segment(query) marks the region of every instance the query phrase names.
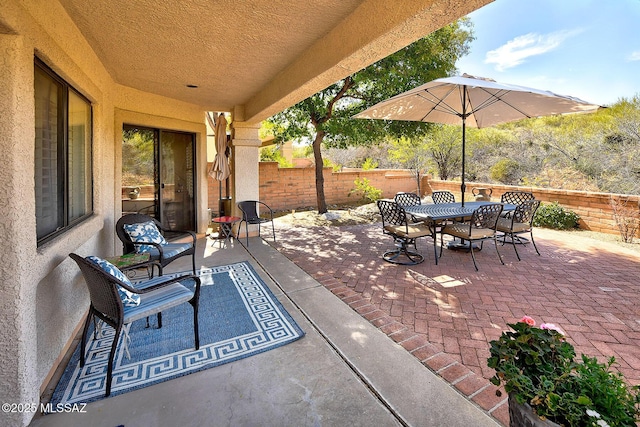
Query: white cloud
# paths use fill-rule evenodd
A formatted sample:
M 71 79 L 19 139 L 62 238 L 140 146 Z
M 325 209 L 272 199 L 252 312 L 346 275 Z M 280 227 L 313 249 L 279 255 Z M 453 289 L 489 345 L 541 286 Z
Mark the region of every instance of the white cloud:
M 640 61 L 640 51 L 635 51 L 628 55 L 627 60 L 630 61 Z
M 553 50 L 560 46 L 565 40 L 582 32 L 582 30 L 564 30 L 546 34 L 530 33 L 517 37 L 496 49 L 491 51 L 487 52 L 484 62 L 488 64 L 495 64 L 496 71 L 503 71 L 521 64 L 528 58 L 532 56 L 541 55 Z

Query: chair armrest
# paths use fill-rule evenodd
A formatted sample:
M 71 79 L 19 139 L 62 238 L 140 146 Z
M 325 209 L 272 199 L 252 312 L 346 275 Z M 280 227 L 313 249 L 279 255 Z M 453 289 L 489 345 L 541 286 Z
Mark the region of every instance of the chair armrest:
M 188 230 L 168 230 L 164 228 L 160 228 L 161 231 L 163 235 L 168 232 L 174 234 L 179 235 L 183 234 L 186 238 L 187 235 L 191 236 L 192 240 L 192 242 L 195 246 L 196 238 L 196 233 L 192 231 Z M 176 236 L 176 238 L 181 238 L 181 236 Z
M 201 285 L 201 279 L 196 275 L 183 275 L 173 278 L 171 278 L 144 289 L 140 289 L 131 287 L 120 281 L 116 279 L 115 280 L 121 287 L 131 292 L 138 294 L 144 294 L 158 289 L 166 286 L 180 281 L 190 279 L 195 281 L 196 287 L 196 293 L 199 294 Z

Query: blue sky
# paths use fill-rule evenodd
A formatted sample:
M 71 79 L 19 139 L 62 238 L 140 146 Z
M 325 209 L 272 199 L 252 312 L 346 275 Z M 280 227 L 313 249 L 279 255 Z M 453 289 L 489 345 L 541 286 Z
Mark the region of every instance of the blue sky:
M 473 23 L 476 40 L 472 42 L 470 54 L 458 61 L 457 66 L 460 72 L 493 79 L 499 82 L 514 84 L 552 91 L 559 94 L 575 96 L 586 101 L 602 105 L 609 105 L 624 97 L 629 98 L 640 94 L 640 0 L 497 0 L 469 15 Z

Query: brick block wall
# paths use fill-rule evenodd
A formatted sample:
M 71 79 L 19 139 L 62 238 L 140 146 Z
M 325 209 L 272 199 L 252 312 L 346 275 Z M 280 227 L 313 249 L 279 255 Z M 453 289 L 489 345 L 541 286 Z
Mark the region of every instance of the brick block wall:
M 619 234 L 610 204 L 610 196 L 627 198 L 633 203 L 640 201 L 640 196 L 632 196 L 604 193 L 517 186 L 513 186 L 468 182 L 465 200 L 473 200 L 472 189 L 477 188 L 488 188 L 492 190 L 491 200 L 498 201 L 503 193 L 509 191 L 530 191 L 542 202 L 556 202 L 581 216 L 580 227 L 589 230 L 613 234 Z M 310 208 L 316 208 L 315 168 L 279 168 L 277 162 L 259 162 L 260 199 L 277 211 Z M 323 168 L 325 197 L 328 205 L 358 203 L 360 195 L 348 195 L 354 187 L 354 180 L 361 178 L 367 178 L 372 186 L 382 190 L 384 198 L 392 198 L 398 191 L 413 192 L 417 190 L 415 180 L 409 170 L 347 170 L 334 173 L 331 168 Z M 435 190 L 447 190 L 456 194 L 456 200 L 460 200 L 460 182 L 452 181 L 433 180 L 426 176 L 421 179 L 421 188 L 424 196 Z M 209 176 L 208 183 L 209 206 L 214 212 L 218 210 L 219 190 L 219 182 Z
M 315 168 L 279 168 L 277 162 L 260 162 L 259 170 L 260 178 L 260 199 L 276 210 L 286 210 L 316 207 L 316 187 Z M 369 179 L 370 185 L 383 191 L 383 197 L 392 197 L 399 191 L 416 191 L 416 182 L 409 170 L 352 170 L 337 172 L 333 172 L 331 168 L 323 168 L 325 198 L 327 205 L 346 204 L 358 202 L 360 198 L 359 194 L 348 195 L 355 186 L 353 182 L 357 179 L 364 178 Z
M 562 206 L 575 212 L 580 216 L 580 228 L 588 230 L 613 234 L 619 234 L 613 215 L 613 210 L 610 204 L 611 197 L 617 198 L 621 197 L 633 203 L 640 201 L 640 196 L 634 196 L 615 194 L 571 190 L 551 189 L 533 187 L 498 185 L 472 182 L 467 184 L 465 195 L 465 200 L 473 200 L 472 188 L 492 188 L 491 201 L 499 201 L 502 194 L 508 191 L 528 191 L 533 193 L 536 199 L 549 203 L 557 202 Z M 428 180 L 428 184 L 424 186 L 428 193 L 435 190 L 447 190 L 453 192 L 456 196 L 456 200 L 460 200 L 460 182 L 435 180 Z

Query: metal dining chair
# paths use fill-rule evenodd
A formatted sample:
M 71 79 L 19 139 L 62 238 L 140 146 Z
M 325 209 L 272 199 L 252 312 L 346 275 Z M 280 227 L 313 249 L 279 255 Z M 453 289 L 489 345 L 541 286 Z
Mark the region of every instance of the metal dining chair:
M 509 236 L 518 260 L 521 260 L 516 247 L 516 243 L 525 244 L 530 240 L 538 255 L 540 254 L 533 238 L 532 229 L 533 231 L 533 220 L 536 212 L 540 204 L 540 200 L 527 200 L 518 205 L 514 211 L 507 217 L 501 217 L 498 221 L 496 230 L 503 233 L 502 240 L 504 246 L 507 236 Z M 529 233 L 529 239 L 520 238 L 519 235 Z
M 383 259 L 391 263 L 406 265 L 413 265 L 418 264 L 424 261 L 424 256 L 418 253 L 416 247 L 416 240 L 421 237 L 431 236 L 434 241 L 434 252 L 436 265 L 438 261 L 436 249 L 436 238 L 435 229 L 424 223 L 409 223 L 407 219 L 407 214 L 403 208 L 395 201 L 387 200 L 378 200 L 377 203 L 382 219 L 383 233 L 394 238 L 395 249 L 386 251 L 383 255 Z M 409 246 L 414 246 L 414 251 L 409 250 Z
M 434 204 L 453 203 L 455 203 L 455 198 L 454 194 L 448 191 L 433 191 L 431 195 Z
M 480 242 L 480 249 L 482 249 L 482 245 L 485 240 L 493 240 L 496 247 L 496 251 L 503 266 L 504 262 L 498 250 L 496 229 L 498 220 L 503 209 L 502 204 L 490 204 L 483 205 L 474 210 L 470 222 L 466 223 L 457 221 L 450 224 L 446 224 L 441 231 L 441 240 L 440 257 L 442 256 L 443 240 L 444 233 L 468 242 L 475 269 L 478 271 L 474 250 L 474 242 Z

